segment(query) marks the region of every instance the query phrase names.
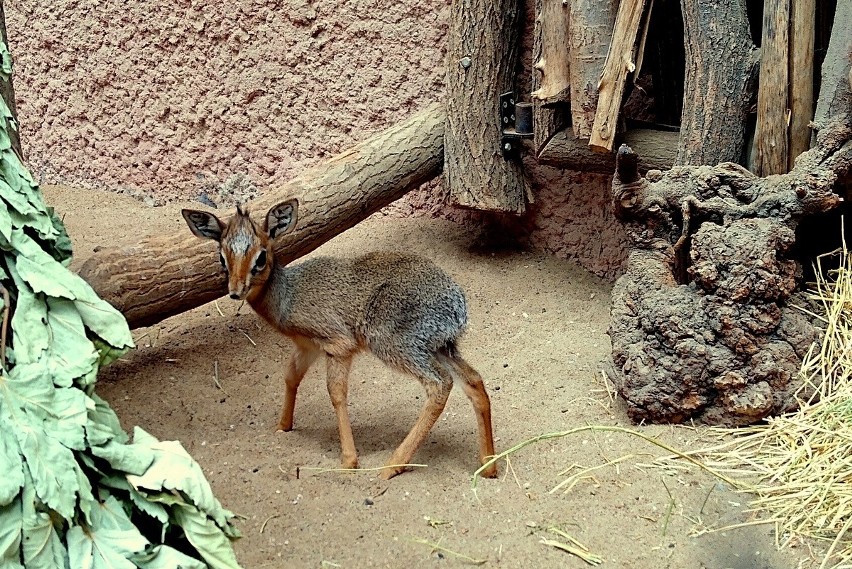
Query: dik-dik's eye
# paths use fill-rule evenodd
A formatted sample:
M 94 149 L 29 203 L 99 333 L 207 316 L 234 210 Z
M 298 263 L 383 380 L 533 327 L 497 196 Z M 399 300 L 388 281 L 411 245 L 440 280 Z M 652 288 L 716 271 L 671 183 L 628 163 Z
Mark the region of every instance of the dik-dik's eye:
M 252 274 L 257 274 L 262 271 L 265 267 L 267 262 L 267 254 L 265 250 L 261 250 L 257 257 L 256 262 L 255 260 L 255 265 L 252 270 Z
M 225 259 L 223 254 L 221 252 L 220 254 L 220 261 L 223 271 L 227 272 L 227 267 Z

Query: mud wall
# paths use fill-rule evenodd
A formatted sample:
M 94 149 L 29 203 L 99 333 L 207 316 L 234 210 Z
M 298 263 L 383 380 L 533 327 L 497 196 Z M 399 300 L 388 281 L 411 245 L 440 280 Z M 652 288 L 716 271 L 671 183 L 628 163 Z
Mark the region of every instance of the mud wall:
M 154 204 L 176 198 L 194 198 L 203 190 L 236 180 L 260 192 L 295 175 L 301 168 L 340 151 L 442 96 L 449 0 L 316 0 L 279 2 L 268 0 L 153 0 L 146 2 L 55 0 L 48 2 L 27 1 L 6 2 L 7 24 L 15 66 L 15 87 L 25 155 L 35 175 L 44 183 L 66 183 L 133 193 Z M 597 274 L 612 278 L 620 272 L 624 258 L 624 237 L 607 207 L 608 179 L 545 168 L 527 160 L 537 200 L 518 233 L 533 247 L 576 260 Z M 443 193 L 440 184 L 431 184 L 391 207 L 390 212 L 449 216 L 469 223 L 482 221 L 474 214 L 450 211 L 441 205 Z M 527 92 L 531 28 L 524 33 L 525 54 L 521 71 L 522 91 Z

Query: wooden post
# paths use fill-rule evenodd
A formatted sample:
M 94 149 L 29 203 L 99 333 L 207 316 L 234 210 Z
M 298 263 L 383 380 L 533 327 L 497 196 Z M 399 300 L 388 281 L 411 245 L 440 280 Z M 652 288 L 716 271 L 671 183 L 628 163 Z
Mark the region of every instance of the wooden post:
M 298 225 L 295 230 L 275 242 L 275 255 L 281 263 L 289 263 L 361 221 L 379 209 L 440 174 L 443 158 L 443 140 L 445 117 L 442 105 L 435 104 L 407 120 L 359 144 L 347 151 L 306 170 L 297 178 L 257 200 L 251 207 L 256 215 L 263 215 L 272 205 L 289 197 L 297 197 L 300 201 Z M 99 250 L 84 263 L 79 273 L 101 297 L 122 312 L 132 328 L 150 325 L 215 299 L 226 293 L 226 284 L 213 243 L 193 236 L 182 220 L 175 219 L 175 233 L 148 237 L 133 245 Z
M 645 2 L 641 0 L 621 0 L 607 57 L 598 87 L 599 94 L 595 118 L 589 144 L 594 150 L 608 152 L 612 150 L 616 132 L 619 113 L 627 75 L 634 70 L 635 56 L 634 49 Z
M 788 170 L 792 168 L 796 157 L 809 149 L 811 134 L 809 125 L 813 117 L 814 103 L 813 81 L 814 59 L 815 22 L 816 0 L 794 0 L 792 4 L 791 51 L 788 86 L 791 103 L 790 134 L 788 164 Z
M 450 15 L 446 94 L 447 121 L 444 145 L 444 173 L 452 204 L 496 212 L 523 213 L 526 208 L 527 187 L 520 160 L 504 158 L 501 152 L 501 132 L 498 95 L 514 89 L 514 75 L 519 53 L 518 34 L 521 15 L 519 0 L 453 0 Z
M 534 106 L 534 147 L 536 156 L 554 134 L 568 124 L 568 102 L 570 98 L 568 40 L 568 25 L 570 17 L 570 3 L 565 3 L 561 0 L 536 0 L 536 16 L 535 20 L 533 54 L 532 95 Z
M 676 161 L 677 165 L 713 165 L 725 162 L 739 162 L 743 154 L 747 118 L 755 87 L 756 49 L 751 38 L 745 0 L 733 0 L 729 2 L 718 2 L 714 0 L 682 0 L 686 65 L 683 109 L 681 123 L 681 134 Z
M 814 119 L 814 123 L 817 130 L 824 128 L 831 117 L 841 115 L 852 115 L 851 103 L 852 99 L 852 73 L 849 66 L 852 61 L 852 0 L 838 0 L 828 47 L 821 69 L 821 81 Z
M 12 148 L 17 154 L 20 159 L 23 160 L 23 156 L 20 138 L 19 125 L 13 84 L 11 56 L 8 60 L 4 59 L 0 64 L 4 66 L 8 65 L 8 80 L 0 80 L 0 94 L 5 102 L 10 111 L 14 125 L 7 129 Z M 0 40 L 4 43 L 9 54 L 11 53 L 11 48 L 9 45 L 5 21 L 4 1 L 0 0 Z
M 755 138 L 756 145 L 755 170 L 759 176 L 786 173 L 788 158 L 788 131 L 787 124 L 788 100 L 789 46 L 790 0 L 764 0 L 764 8 L 761 50 L 761 56 L 756 129 Z
M 570 50 L 571 113 L 574 135 L 585 140 L 590 138 L 598 104 L 598 84 L 601 78 L 610 45 L 618 4 L 617 0 L 573 0 L 571 8 L 571 17 L 569 26 Z

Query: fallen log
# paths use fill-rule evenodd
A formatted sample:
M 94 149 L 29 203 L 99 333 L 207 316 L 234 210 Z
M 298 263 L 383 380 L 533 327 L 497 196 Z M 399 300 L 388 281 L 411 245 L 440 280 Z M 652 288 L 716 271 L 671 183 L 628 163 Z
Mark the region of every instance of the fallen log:
M 351 149 L 308 169 L 296 178 L 259 198 L 251 208 L 261 214 L 274 204 L 289 197 L 300 199 L 300 224 L 294 231 L 276 242 L 275 253 L 281 262 L 288 263 L 308 253 L 333 237 L 352 227 L 379 209 L 440 174 L 443 162 L 444 111 L 442 105 L 435 104 L 403 122 L 360 143 Z M 132 328 L 151 325 L 220 297 L 226 293 L 226 284 L 213 243 L 194 237 L 182 222 L 173 234 L 146 237 L 133 245 L 100 249 L 81 266 L 79 273 L 99 295 L 123 313 Z
M 568 101 L 570 97 L 568 44 L 570 36 L 568 30 L 571 6 L 559 0 L 536 0 L 533 47 L 533 58 L 532 91 L 534 136 L 533 141 L 534 154 L 537 156 L 552 136 L 570 122 Z

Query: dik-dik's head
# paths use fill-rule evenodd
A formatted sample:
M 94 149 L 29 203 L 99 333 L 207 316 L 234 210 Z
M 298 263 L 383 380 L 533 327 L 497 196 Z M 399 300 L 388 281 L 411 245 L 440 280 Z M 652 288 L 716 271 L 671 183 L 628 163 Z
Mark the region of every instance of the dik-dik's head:
M 238 206 L 236 214 L 225 223 L 211 213 L 195 210 L 183 209 L 182 214 L 190 229 L 196 236 L 214 240 L 219 243 L 220 260 L 228 278 L 229 294 L 231 298 L 241 300 L 249 296 L 252 290 L 258 290 L 268 280 L 273 262 L 271 244 L 272 240 L 292 231 L 296 224 L 298 208 L 298 200 L 292 199 L 272 207 L 266 215 L 263 228 L 259 228 L 250 217 L 248 211 Z

